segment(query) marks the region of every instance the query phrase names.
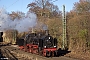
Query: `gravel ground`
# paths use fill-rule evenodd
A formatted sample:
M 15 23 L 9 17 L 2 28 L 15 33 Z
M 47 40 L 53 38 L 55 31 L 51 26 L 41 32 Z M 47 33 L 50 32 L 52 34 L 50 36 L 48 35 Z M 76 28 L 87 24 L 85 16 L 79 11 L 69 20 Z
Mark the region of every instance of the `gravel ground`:
M 2 45 L 1 50 L 7 49 L 11 52 L 8 53 L 11 53 L 12 56 L 13 54 L 15 59 L 12 60 L 78 60 L 80 59 L 76 59 L 63 56 L 57 57 L 49 57 L 49 58 L 41 56 L 34 54 L 33 54 L 19 50 L 20 49 L 16 48 L 18 46 L 3 46 Z M 5 51 L 3 54 L 5 55 Z M 8 59 L 10 59 L 9 57 Z

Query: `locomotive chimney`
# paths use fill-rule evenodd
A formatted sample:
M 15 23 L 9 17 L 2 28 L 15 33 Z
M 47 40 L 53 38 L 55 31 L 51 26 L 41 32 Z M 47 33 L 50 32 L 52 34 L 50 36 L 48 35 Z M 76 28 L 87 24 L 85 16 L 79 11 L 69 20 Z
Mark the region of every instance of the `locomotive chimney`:
M 32 32 L 30 33 L 35 33 L 33 28 L 32 27 Z
M 45 30 L 45 35 L 49 35 L 49 30 Z

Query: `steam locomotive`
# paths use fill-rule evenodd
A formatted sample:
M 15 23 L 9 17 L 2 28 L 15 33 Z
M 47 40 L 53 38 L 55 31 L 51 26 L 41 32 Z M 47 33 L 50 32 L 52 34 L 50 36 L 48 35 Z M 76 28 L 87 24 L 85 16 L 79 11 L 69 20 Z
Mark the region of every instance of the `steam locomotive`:
M 53 36 L 50 36 L 49 32 L 48 34 L 48 29 L 47 31 L 46 29 L 45 34 L 41 33 L 31 33 L 26 35 L 24 39 L 23 38 L 17 41 L 17 45 L 18 44 L 20 49 L 23 50 L 27 51 L 28 52 L 37 54 L 45 56 L 56 56 L 57 54 L 57 39 L 52 37 Z

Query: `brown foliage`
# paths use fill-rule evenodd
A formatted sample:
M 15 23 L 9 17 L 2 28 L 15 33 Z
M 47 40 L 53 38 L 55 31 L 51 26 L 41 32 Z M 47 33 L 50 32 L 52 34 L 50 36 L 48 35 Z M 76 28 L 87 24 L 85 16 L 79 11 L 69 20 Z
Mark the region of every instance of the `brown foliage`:
M 74 10 L 79 13 L 81 13 L 88 12 L 90 9 L 90 2 L 85 0 L 80 0 L 80 1 L 75 3 L 74 6 Z
M 19 12 L 19 11 L 15 12 L 14 11 L 10 14 L 11 18 L 13 20 L 17 18 L 18 19 L 22 18 L 22 16 L 24 16 L 25 14 L 23 12 Z M 23 15 L 21 16 L 21 15 Z
M 72 11 L 67 14 L 67 20 L 68 18 L 67 25 L 68 36 L 69 42 L 69 48 L 70 50 L 78 53 L 81 52 L 86 52 L 88 48 L 89 46 L 90 48 L 90 37 L 89 39 L 90 34 L 89 29 L 90 31 L 90 10 L 89 12 L 90 8 L 89 9 L 90 5 L 90 2 L 88 2 L 84 0 L 80 0 L 80 2 L 75 3 L 75 6 L 73 7 L 75 7 Z

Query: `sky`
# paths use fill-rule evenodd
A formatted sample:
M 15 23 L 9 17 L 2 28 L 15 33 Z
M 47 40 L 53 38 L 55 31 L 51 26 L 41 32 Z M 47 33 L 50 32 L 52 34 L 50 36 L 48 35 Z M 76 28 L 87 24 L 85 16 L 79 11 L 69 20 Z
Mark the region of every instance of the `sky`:
M 0 0 L 0 8 L 4 7 L 2 8 L 6 9 L 7 12 L 11 13 L 13 11 L 21 11 L 25 13 L 30 9 L 26 7 L 28 6 L 27 5 L 35 0 Z M 60 11 L 64 10 L 63 9 L 62 7 L 64 4 L 66 8 L 66 12 L 67 10 L 68 12 L 73 9 L 74 3 L 80 1 L 78 0 L 58 0 L 54 2 L 53 1 L 54 5 L 57 5 L 58 6 Z

